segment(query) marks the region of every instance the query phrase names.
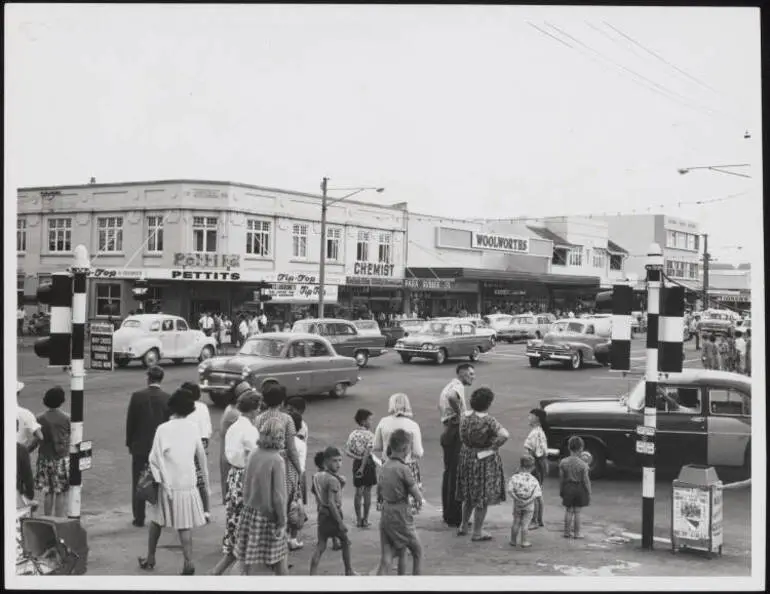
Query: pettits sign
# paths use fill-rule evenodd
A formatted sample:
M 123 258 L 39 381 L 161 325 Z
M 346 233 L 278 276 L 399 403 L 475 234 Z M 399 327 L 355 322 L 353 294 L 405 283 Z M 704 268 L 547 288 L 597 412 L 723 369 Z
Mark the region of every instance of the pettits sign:
M 175 267 L 212 269 L 213 268 L 221 268 L 240 267 L 240 255 L 234 254 L 202 253 L 175 253 L 173 263 Z
M 529 242 L 528 238 L 502 235 L 473 232 L 471 235 L 471 246 L 473 249 L 492 250 L 521 253 L 529 253 Z

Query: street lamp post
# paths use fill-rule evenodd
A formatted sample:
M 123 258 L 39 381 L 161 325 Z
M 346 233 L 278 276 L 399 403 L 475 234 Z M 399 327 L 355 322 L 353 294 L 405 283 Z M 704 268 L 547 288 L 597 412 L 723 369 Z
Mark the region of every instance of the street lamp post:
M 327 196 L 329 190 L 328 185 L 329 178 L 324 177 L 321 184 L 322 196 L 321 221 L 321 236 L 320 245 L 321 251 L 320 255 L 319 282 L 318 318 L 324 318 L 325 292 L 326 244 L 326 238 L 327 216 L 328 206 L 346 199 L 354 195 L 367 190 L 373 190 L 379 193 L 383 192 L 384 188 L 378 187 L 338 188 L 334 188 L 331 190 L 352 190 L 351 192 L 342 197 L 329 202 Z

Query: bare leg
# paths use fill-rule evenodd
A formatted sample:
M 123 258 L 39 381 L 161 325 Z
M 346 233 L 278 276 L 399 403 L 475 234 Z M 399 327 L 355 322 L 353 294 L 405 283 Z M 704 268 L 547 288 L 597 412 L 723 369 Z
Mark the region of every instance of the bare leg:
M 359 526 L 361 525 L 362 516 L 361 509 L 362 507 L 363 487 L 357 487 L 355 491 L 354 498 L 354 510 L 356 518 L 356 525 Z
M 457 533 L 467 533 L 469 527 L 469 523 L 471 516 L 473 512 L 473 508 L 469 502 L 462 502 L 462 522 L 460 527 Z
M 571 533 L 572 523 L 572 519 L 571 508 L 565 508 L 564 525 L 564 537 L 570 537 Z
M 513 522 L 511 530 L 510 541 L 511 546 L 516 546 L 518 537 L 521 527 L 521 518 L 522 520 L 521 512 L 515 509 L 513 516 Z
M 372 491 L 372 487 L 365 487 L 363 493 L 363 520 L 368 522 L 371 507 Z
M 50 492 L 46 492 L 44 495 L 44 515 L 51 516 L 53 511 L 54 505 L 54 494 Z
M 151 564 L 155 563 L 157 544 L 161 535 L 161 526 L 154 522 L 150 522 L 148 537 L 148 545 L 147 562 Z
M 288 566 L 287 559 L 285 556 L 282 560 L 275 564 L 271 568 L 275 575 L 288 575 Z
M 64 492 L 62 493 L 54 494 L 54 514 L 58 517 L 66 517 L 67 515 L 68 492 Z
M 345 575 L 354 575 L 351 563 L 350 546 L 351 544 L 349 538 L 341 539 L 342 549 L 342 555 L 345 572 Z
M 483 534 L 482 530 L 488 508 L 485 504 L 484 506 L 478 507 L 474 509 L 474 514 L 473 537 L 481 537 Z
M 381 539 L 381 556 L 380 563 L 378 568 L 377 575 L 387 575 L 391 565 L 393 556 L 393 552 L 389 544 Z
M 584 536 L 581 530 L 581 508 L 576 507 L 573 509 L 574 525 L 574 538 L 582 539 Z
M 397 554 L 397 571 L 398 575 L 406 575 L 406 549 L 401 549 Z
M 326 549 L 326 538 L 317 542 L 316 548 L 313 555 L 311 559 L 310 571 L 310 575 L 317 575 L 318 566 L 322 555 Z
M 178 530 L 178 533 L 183 552 L 184 562 L 184 567 L 188 568 L 193 566 L 192 555 L 193 549 L 192 532 L 188 529 L 183 530 Z
M 409 549 L 412 555 L 413 561 L 413 568 L 412 575 L 421 575 L 421 568 L 422 552 L 423 554 L 421 543 L 416 537 L 413 543 Z M 405 554 L 403 556 L 405 559 Z
M 523 516 L 521 522 L 521 545 L 523 548 L 527 548 L 531 546 L 531 544 L 528 539 L 528 534 L 530 525 L 530 518 L 534 517 L 534 510 L 523 511 Z
M 220 560 L 212 571 L 210 575 L 221 575 L 235 563 L 236 559 L 232 554 L 227 554 Z

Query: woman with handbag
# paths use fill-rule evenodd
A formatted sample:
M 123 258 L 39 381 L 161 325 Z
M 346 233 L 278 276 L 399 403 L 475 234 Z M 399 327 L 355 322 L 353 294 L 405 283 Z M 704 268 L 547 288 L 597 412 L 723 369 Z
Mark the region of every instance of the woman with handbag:
M 186 418 L 195 408 L 192 394 L 188 390 L 177 389 L 167 403 L 172 416 L 170 420 L 158 426 L 149 458 L 149 468 L 154 480 L 158 485 L 156 502 L 147 509 L 150 522 L 147 557 L 139 557 L 139 567 L 144 570 L 151 570 L 155 567 L 157 544 L 163 527 L 177 529 L 183 550 L 184 566 L 181 575 L 193 575 L 195 570 L 192 560 L 192 529 L 206 524 L 203 502 L 196 484 L 196 457 L 202 471 L 205 488 L 208 492 L 208 467 L 198 427 Z

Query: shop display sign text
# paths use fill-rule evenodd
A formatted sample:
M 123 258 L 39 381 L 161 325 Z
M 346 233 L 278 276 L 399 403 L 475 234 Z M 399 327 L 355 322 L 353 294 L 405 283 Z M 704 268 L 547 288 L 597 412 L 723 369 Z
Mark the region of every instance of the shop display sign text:
M 113 338 L 114 328 L 111 323 L 93 322 L 89 324 L 90 360 L 90 369 L 113 371 Z
M 138 269 L 105 268 L 104 268 L 93 268 L 89 270 L 89 278 L 110 279 L 137 279 L 142 278 L 143 274 L 142 270 Z
M 240 274 L 236 272 L 224 272 L 177 270 L 171 270 L 171 279 L 178 280 L 202 280 L 225 281 L 236 281 L 240 280 Z
M 276 283 L 287 283 L 310 284 L 316 284 L 318 281 L 316 276 L 314 275 L 299 273 L 279 273 L 276 278 Z
M 454 279 L 418 279 L 410 278 L 408 279 L 404 279 L 404 285 L 406 288 L 422 290 L 431 289 L 448 289 L 452 287 L 454 283 Z
M 266 289 L 267 294 L 271 295 L 275 301 L 281 300 L 291 302 L 312 302 L 318 300 L 320 292 L 320 285 L 315 284 L 272 283 L 270 289 Z M 324 297 L 327 302 L 336 302 L 338 295 L 338 285 L 325 285 L 324 290 Z M 255 290 L 254 295 L 255 302 L 259 299 L 259 292 Z
M 390 277 L 377 277 L 355 276 L 348 276 L 346 280 L 345 284 L 358 286 L 391 287 L 403 287 L 403 279 L 399 279 Z
M 193 268 L 221 268 L 240 267 L 240 255 L 234 254 L 200 253 L 175 253 L 173 264 L 176 267 Z
M 471 247 L 475 249 L 494 250 L 521 253 L 529 253 L 529 238 L 492 234 L 473 232 L 471 235 Z
M 361 276 L 392 277 L 394 274 L 395 264 L 362 262 L 354 262 L 354 275 Z

